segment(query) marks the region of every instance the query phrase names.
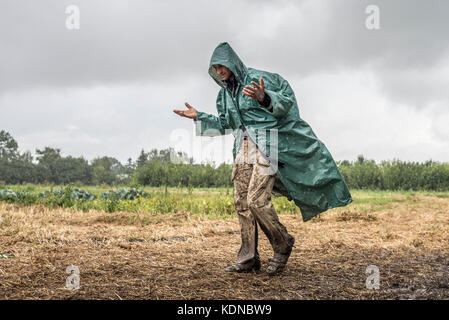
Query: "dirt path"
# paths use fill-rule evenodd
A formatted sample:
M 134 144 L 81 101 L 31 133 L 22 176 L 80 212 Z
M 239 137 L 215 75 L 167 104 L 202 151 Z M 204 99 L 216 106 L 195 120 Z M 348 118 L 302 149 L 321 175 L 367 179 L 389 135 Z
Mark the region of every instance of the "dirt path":
M 182 213 L 153 217 L 147 225 L 134 224 L 136 216 L 144 214 L 92 212 L 88 213 L 0 204 L 1 223 L 0 230 L 0 283 L 0 299 L 386 299 L 449 299 L 449 206 L 447 199 L 420 197 L 417 201 L 397 203 L 375 213 L 355 211 L 350 207 L 330 211 L 307 223 L 303 223 L 298 216 L 280 215 L 281 220 L 297 240 L 286 271 L 281 276 L 269 277 L 263 272 L 259 274 L 230 274 L 223 271 L 227 264 L 234 261 L 240 243 L 237 219 L 213 220 Z M 378 266 L 380 274 L 380 290 L 369 290 L 365 288 L 366 268 L 370 265 Z M 80 271 L 80 290 L 70 290 L 65 287 L 68 275 L 64 272 L 69 265 L 76 265 Z M 266 237 L 260 232 L 260 252 L 264 268 L 272 253 Z

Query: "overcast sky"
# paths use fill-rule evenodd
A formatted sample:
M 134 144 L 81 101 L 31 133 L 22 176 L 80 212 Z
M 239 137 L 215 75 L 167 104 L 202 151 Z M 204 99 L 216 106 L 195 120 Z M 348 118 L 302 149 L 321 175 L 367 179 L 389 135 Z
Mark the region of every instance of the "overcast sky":
M 377 161 L 392 159 L 449 161 L 449 1 L 389 1 L 335 0 L 273 1 L 238 1 L 60 0 L 0 0 L 0 128 L 11 133 L 23 151 L 49 146 L 61 148 L 64 155 L 84 156 L 88 159 L 106 155 L 125 161 L 130 157 L 135 159 L 142 149 L 174 147 L 191 155 L 198 161 L 213 160 L 218 163 L 232 160 L 232 135 L 221 138 L 194 137 L 193 121 L 173 114 L 172 109 L 183 109 L 185 100 L 202 112 L 216 114 L 215 99 L 219 88 L 207 73 L 210 56 L 219 42 L 228 41 L 247 66 L 280 74 L 290 83 L 295 92 L 301 117 L 310 124 L 316 134 L 326 145 L 336 160 L 353 159 L 360 154 Z M 76 5 L 80 11 L 80 29 L 69 30 L 65 24 L 69 16 L 65 11 L 68 5 Z M 376 5 L 379 9 L 379 29 L 368 30 L 366 21 L 372 22 L 372 12 L 365 12 L 368 5 Z

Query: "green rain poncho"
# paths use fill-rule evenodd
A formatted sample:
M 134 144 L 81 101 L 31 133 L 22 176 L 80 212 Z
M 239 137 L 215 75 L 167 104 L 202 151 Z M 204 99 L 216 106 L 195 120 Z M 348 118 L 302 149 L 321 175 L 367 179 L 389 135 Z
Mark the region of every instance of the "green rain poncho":
M 209 73 L 214 80 L 222 87 L 218 94 L 216 102 L 218 116 L 197 111 L 196 130 L 196 135 L 209 136 L 214 136 L 233 133 L 235 137 L 233 152 L 234 160 L 244 134 L 242 130 L 246 130 L 251 140 L 257 144 L 259 148 L 276 172 L 276 180 L 273 190 L 274 196 L 282 195 L 293 201 L 301 210 L 303 220 L 307 221 L 318 214 L 331 208 L 344 206 L 352 202 L 350 193 L 330 153 L 326 147 L 316 136 L 309 125 L 300 118 L 296 99 L 293 91 L 288 82 L 277 74 L 246 67 L 228 43 L 220 43 L 214 51 L 210 60 Z M 242 89 L 247 85 L 251 85 L 251 81 L 259 82 L 261 76 L 265 84 L 265 91 L 271 98 L 272 112 L 262 106 L 255 100 L 243 94 Z M 226 84 L 216 72 L 213 66 L 218 64 L 225 66 L 232 71 L 238 83 L 235 96 L 231 93 Z

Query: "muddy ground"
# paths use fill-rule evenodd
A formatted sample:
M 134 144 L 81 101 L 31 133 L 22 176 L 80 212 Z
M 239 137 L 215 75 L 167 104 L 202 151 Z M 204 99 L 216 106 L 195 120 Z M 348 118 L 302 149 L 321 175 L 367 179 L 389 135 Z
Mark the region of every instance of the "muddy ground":
M 52 210 L 40 206 L 28 207 L 0 203 L 0 299 L 449 299 L 449 198 L 416 195 L 412 200 L 394 202 L 374 212 L 366 208 L 362 210 L 356 206 L 331 210 L 304 224 L 298 215 L 280 215 L 280 220 L 297 240 L 285 272 L 273 278 L 264 273 L 236 274 L 225 273 L 224 268 L 235 259 L 240 243 L 238 222 L 236 218 L 216 220 L 181 212 L 159 216 L 152 216 L 148 224 L 140 224 L 138 217 L 145 213 L 130 213 L 80 212 L 60 209 Z M 366 268 L 370 265 L 378 266 L 380 276 L 380 289 L 372 290 L 366 289 Z M 66 269 L 70 264 L 79 267 L 80 289 L 66 289 Z M 259 232 L 262 272 L 272 252 L 266 237 Z

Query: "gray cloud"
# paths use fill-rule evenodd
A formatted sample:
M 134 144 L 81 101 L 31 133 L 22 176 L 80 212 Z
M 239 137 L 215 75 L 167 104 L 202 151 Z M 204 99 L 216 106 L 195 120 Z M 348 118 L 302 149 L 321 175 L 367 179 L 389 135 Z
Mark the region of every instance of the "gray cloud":
M 403 83 L 410 69 L 424 71 L 432 68 L 448 55 L 448 44 L 446 32 L 449 28 L 449 20 L 445 18 L 449 8 L 448 1 L 392 1 L 350 0 L 342 2 L 321 0 L 268 2 L 232 1 L 227 3 L 204 1 L 186 2 L 134 0 L 126 3 L 122 1 L 57 1 L 47 0 L 36 2 L 7 0 L 2 2 L 0 29 L 1 49 L 1 66 L 0 91 L 38 86 L 90 86 L 99 83 L 124 83 L 135 81 L 170 81 L 171 77 L 205 72 L 210 54 L 219 41 L 228 40 L 237 48 L 247 64 L 274 69 L 283 74 L 304 76 L 319 72 L 371 65 L 386 82 L 387 86 Z M 81 11 L 81 30 L 70 31 L 65 28 L 65 7 L 70 4 L 77 4 Z M 380 30 L 370 31 L 365 28 L 366 8 L 370 3 L 380 7 Z M 414 88 L 404 84 L 405 90 Z M 235 8 L 230 14 L 229 8 Z
M 134 81 L 169 81 L 174 74 L 180 76 L 191 73 L 206 72 L 209 56 L 217 42 L 225 37 L 225 32 L 211 32 L 210 27 L 216 23 L 216 14 L 222 9 L 219 4 L 207 8 L 205 0 L 192 5 L 186 2 L 149 1 L 135 0 L 130 2 L 116 1 L 58 1 L 20 2 L 7 0 L 1 11 L 0 39 L 2 39 L 0 56 L 2 73 L 0 84 L 1 91 L 39 86 L 90 86 L 100 83 L 126 83 Z M 65 7 L 70 4 L 76 4 L 80 9 L 80 30 L 68 30 L 65 26 Z

